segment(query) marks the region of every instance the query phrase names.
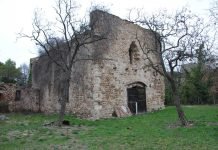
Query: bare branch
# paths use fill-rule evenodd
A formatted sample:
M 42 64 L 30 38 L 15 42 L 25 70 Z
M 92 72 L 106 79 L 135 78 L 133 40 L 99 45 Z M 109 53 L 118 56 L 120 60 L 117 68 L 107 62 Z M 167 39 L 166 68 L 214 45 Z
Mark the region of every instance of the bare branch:
M 86 60 L 91 60 L 91 58 L 81 58 L 77 57 L 78 53 L 86 46 L 99 41 L 106 39 L 103 33 L 97 36 L 93 34 L 95 32 L 91 31 L 92 27 L 88 25 L 88 23 L 80 19 L 77 19 L 77 11 L 78 7 L 74 0 L 57 0 L 56 7 L 54 7 L 54 11 L 56 15 L 55 22 L 50 22 L 47 20 L 43 20 L 39 12 L 35 12 L 33 22 L 32 24 L 33 28 L 32 32 L 30 35 L 22 33 L 19 33 L 19 36 L 27 38 L 35 42 L 38 47 L 46 54 L 45 56 L 60 69 L 63 73 L 63 79 L 64 81 L 59 84 L 60 92 L 59 97 L 61 106 L 59 120 L 59 125 L 61 125 L 66 106 L 66 102 L 68 101 L 69 97 L 69 88 L 73 66 L 77 61 Z

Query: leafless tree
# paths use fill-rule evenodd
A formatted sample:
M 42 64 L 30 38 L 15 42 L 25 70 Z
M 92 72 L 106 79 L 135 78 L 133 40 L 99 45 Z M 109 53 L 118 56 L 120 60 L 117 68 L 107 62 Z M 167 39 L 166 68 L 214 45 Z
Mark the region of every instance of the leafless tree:
M 217 31 L 218 27 L 218 0 L 214 0 L 211 4 L 211 7 L 209 8 L 210 16 L 210 22 L 211 26 L 213 29 L 213 33 L 217 33 L 215 35 L 215 43 L 216 51 L 214 51 L 214 55 L 218 55 L 217 46 L 218 46 L 217 42 L 216 38 L 217 40 L 217 35 L 218 29 Z
M 20 81 L 21 79 L 20 84 L 23 85 L 27 85 L 28 78 L 29 72 L 29 67 L 26 63 L 22 63 L 24 64 L 21 64 L 19 68 L 21 73 L 21 74 Z
M 214 1 L 211 6 L 209 10 L 210 12 L 211 19 L 213 20 L 215 24 L 217 24 L 218 18 L 218 1 L 216 0 L 214 0 Z
M 81 48 L 88 44 L 93 43 L 105 39 L 105 36 L 103 35 L 94 36 L 91 30 L 95 23 L 95 21 L 89 24 L 82 19 L 78 19 L 78 6 L 74 0 L 57 0 L 56 7 L 54 7 L 55 15 L 55 22 L 51 22 L 42 19 L 43 16 L 36 10 L 33 21 L 33 30 L 31 36 L 23 33 L 19 33 L 21 37 L 26 37 L 32 40 L 40 47 L 41 55 L 47 55 L 51 61 L 62 70 L 64 78 L 62 82 L 61 82 L 59 86 L 60 94 L 59 100 L 61 108 L 60 109 L 59 117 L 58 121 L 58 125 L 61 126 L 63 121 L 64 115 L 65 113 L 66 103 L 69 99 L 69 89 L 71 77 L 72 67 L 75 63 L 77 61 L 76 57 Z
M 181 64 L 194 61 L 196 56 L 196 51 L 203 42 L 205 47 L 209 49 L 211 45 L 208 43 L 209 39 L 207 35 L 207 27 L 200 18 L 192 14 L 188 9 L 184 8 L 176 11 L 175 14 L 169 13 L 165 10 L 151 15 L 152 16 L 143 15 L 141 10 L 131 11 L 129 16 L 130 20 L 150 30 L 154 38 L 155 45 L 154 48 L 150 47 L 145 43 L 147 42 L 140 40 L 136 32 L 136 38 L 141 49 L 146 57 L 149 66 L 151 67 L 168 80 L 173 93 L 173 98 L 181 125 L 185 126 L 188 125 L 188 122 L 184 112 L 181 106 L 180 99 L 178 91 L 178 86 L 177 82 L 176 73 L 178 76 L 177 70 L 181 69 Z M 154 62 L 151 56 L 154 55 L 158 56 L 159 60 Z M 131 18 L 132 14 L 136 14 L 136 19 Z

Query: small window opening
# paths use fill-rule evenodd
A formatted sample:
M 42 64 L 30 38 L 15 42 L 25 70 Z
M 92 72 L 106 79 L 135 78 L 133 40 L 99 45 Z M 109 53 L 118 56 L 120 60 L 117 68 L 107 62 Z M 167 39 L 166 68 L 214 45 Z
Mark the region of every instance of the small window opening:
M 17 101 L 21 100 L 21 90 L 16 90 L 15 99 L 15 101 Z

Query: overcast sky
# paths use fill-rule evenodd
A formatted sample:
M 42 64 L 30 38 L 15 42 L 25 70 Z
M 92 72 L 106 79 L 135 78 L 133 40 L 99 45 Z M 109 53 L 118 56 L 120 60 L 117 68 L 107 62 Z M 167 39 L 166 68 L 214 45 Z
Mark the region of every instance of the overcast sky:
M 18 66 L 23 63 L 29 64 L 29 59 L 37 56 L 37 50 L 33 42 L 29 41 L 29 39 L 17 39 L 17 35 L 20 31 L 24 31 L 30 34 L 32 27 L 31 22 L 32 24 L 33 13 L 34 9 L 39 8 L 43 9 L 47 12 L 48 16 L 52 15 L 50 10 L 54 5 L 54 0 L 0 0 L 0 17 L 1 21 L 0 26 L 0 62 L 4 62 L 10 58 L 16 62 Z M 91 3 L 97 4 L 101 4 L 105 5 L 109 7 L 111 13 L 125 19 L 128 13 L 128 9 L 133 8 L 144 8 L 145 12 L 151 13 L 160 9 L 174 10 L 180 8 L 184 6 L 188 6 L 194 13 L 198 13 L 200 15 L 207 15 L 208 10 L 213 0 L 77 0 L 82 7 L 83 12 L 87 10 Z

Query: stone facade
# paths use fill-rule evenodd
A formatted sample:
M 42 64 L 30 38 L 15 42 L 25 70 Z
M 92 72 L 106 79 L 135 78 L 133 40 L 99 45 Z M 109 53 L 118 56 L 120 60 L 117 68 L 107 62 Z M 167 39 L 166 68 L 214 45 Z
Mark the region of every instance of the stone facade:
M 154 37 L 151 31 L 143 29 L 143 28 L 128 21 L 123 20 L 116 16 L 100 11 L 95 11 L 91 13 L 91 23 L 96 17 L 98 20 L 92 31 L 96 36 L 108 30 L 107 39 L 86 45 L 86 48 L 82 48 L 77 56 L 77 60 L 72 68 L 72 78 L 70 82 L 70 96 L 69 101 L 67 104 L 67 113 L 71 113 L 84 118 L 91 118 L 96 119 L 100 118 L 111 117 L 116 108 L 128 109 L 128 105 L 130 97 L 129 89 L 133 88 L 133 93 L 135 92 L 145 91 L 140 95 L 144 96 L 144 105 L 140 104 L 140 108 L 138 108 L 148 112 L 164 108 L 164 78 L 149 66 L 146 66 L 147 63 L 138 43 L 136 38 L 143 40 L 146 45 L 151 48 L 155 48 Z M 46 113 L 51 113 L 58 112 L 60 105 L 58 101 L 59 97 L 59 85 L 62 81 L 62 72 L 50 59 L 44 56 L 38 58 L 32 59 L 32 88 L 40 93 L 38 97 L 41 105 L 36 104 L 34 110 L 39 110 Z M 150 54 L 154 62 L 159 62 L 157 56 Z M 138 88 L 140 90 L 134 90 Z
M 0 86 L 0 112 L 8 112 L 9 110 L 9 106 L 10 102 L 15 100 L 16 86 L 15 84 L 7 83 L 9 84 L 5 83 L 1 83 Z
M 27 111 L 36 112 L 40 112 L 40 95 L 39 90 L 31 88 L 32 87 L 21 87 L 15 84 L 9 83 L 4 83 L 0 84 L 0 112 L 6 112 Z
M 15 99 L 16 87 L 17 89 L 16 84 L 8 83 L 3 83 L 1 84 L 0 85 L 0 101 L 3 102 L 10 102 L 10 101 Z
M 39 90 L 28 87 L 17 87 L 16 91 L 14 95 L 15 95 L 15 99 L 12 99 L 9 103 L 9 110 L 12 112 L 18 112 L 22 111 L 27 112 L 25 111 L 32 112 L 41 112 L 40 109 L 40 95 Z

